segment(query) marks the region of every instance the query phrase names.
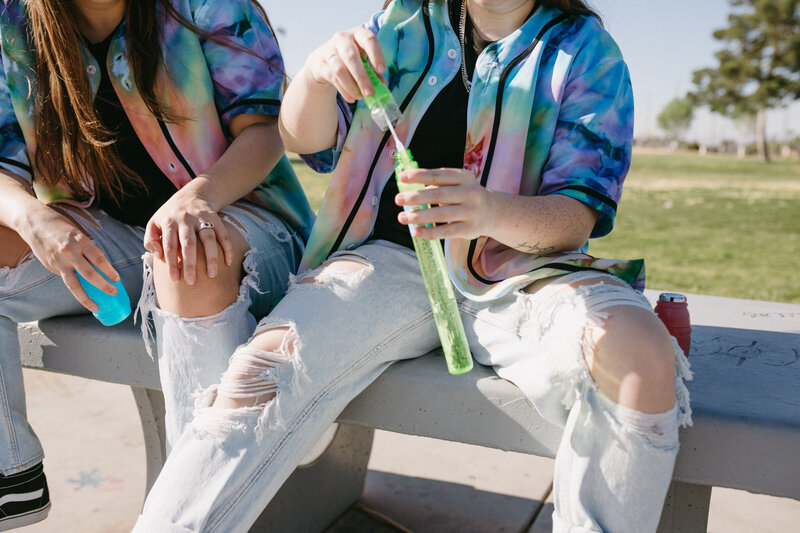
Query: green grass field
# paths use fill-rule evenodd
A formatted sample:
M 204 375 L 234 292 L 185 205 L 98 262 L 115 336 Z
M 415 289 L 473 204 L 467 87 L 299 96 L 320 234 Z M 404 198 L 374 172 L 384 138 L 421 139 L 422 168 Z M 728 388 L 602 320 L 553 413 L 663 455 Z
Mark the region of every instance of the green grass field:
M 692 154 L 661 154 L 635 153 L 631 170 L 626 181 L 614 231 L 607 237 L 591 241 L 590 253 L 599 257 L 620 258 L 646 258 L 648 287 L 660 289 L 753 299 L 800 303 L 800 161 L 781 161 L 765 164 L 755 160 L 721 156 L 700 156 Z M 315 210 L 319 207 L 329 176 L 315 174 L 297 160 L 292 160 Z

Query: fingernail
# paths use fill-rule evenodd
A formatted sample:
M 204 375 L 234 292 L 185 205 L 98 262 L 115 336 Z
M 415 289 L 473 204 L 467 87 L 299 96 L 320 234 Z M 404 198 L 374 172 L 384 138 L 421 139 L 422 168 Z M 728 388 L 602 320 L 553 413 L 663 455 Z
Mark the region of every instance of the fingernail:
M 194 277 L 190 276 L 185 276 L 187 284 L 192 285 L 193 285 L 195 281 Z
M 115 288 L 113 288 L 110 294 L 113 296 L 115 296 L 117 295 L 119 291 Z
M 232 260 L 228 259 L 226 259 L 226 265 L 230 266 L 232 264 Z
M 210 278 L 214 278 L 215 277 L 217 273 L 215 269 L 210 269 L 212 270 L 209 270 L 208 274 Z
M 96 305 L 91 305 L 89 308 L 90 311 L 94 313 L 99 311 L 99 307 Z
M 372 87 L 370 86 L 368 86 L 364 91 L 364 95 L 366 96 L 370 96 L 372 95 L 374 91 Z

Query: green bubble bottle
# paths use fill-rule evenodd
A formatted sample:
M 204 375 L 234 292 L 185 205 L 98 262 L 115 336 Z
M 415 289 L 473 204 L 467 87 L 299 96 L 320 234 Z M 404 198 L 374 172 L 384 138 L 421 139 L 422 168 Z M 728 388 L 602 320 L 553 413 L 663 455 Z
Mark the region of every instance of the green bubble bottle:
M 416 252 L 449 372 L 455 375 L 466 373 L 472 369 L 473 363 L 461 317 L 448 271 L 440 241 L 419 238 L 412 235 L 412 241 Z M 411 184 L 401 182 L 399 176 L 403 171 L 419 167 L 410 152 L 399 139 L 393 127 L 402 116 L 396 103 L 389 90 L 380 80 L 366 59 L 361 57 L 375 89 L 373 95 L 364 98 L 372 117 L 381 129 L 390 131 L 396 144 L 396 154 L 395 175 L 399 191 L 404 192 L 422 189 L 426 186 L 417 183 Z M 404 206 L 404 210 L 408 211 L 429 208 L 430 206 Z

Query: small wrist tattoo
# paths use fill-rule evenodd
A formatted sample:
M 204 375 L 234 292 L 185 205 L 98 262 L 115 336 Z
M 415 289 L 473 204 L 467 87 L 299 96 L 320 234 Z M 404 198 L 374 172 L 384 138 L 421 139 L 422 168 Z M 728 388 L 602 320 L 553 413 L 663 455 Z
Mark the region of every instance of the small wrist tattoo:
M 551 252 L 556 248 L 554 246 L 544 247 L 541 246 L 541 241 L 534 244 L 531 244 L 527 242 L 522 242 L 514 247 L 519 250 L 527 253 L 536 254 L 541 254 Z

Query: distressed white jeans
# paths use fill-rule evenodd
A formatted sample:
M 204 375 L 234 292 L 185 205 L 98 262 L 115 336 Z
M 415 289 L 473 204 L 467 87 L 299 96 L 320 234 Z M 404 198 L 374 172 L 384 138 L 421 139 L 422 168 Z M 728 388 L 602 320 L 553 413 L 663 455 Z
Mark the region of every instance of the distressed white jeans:
M 288 329 L 285 343 L 275 352 L 261 352 L 245 346 L 233 353 L 230 369 L 219 385 L 211 386 L 197 405 L 194 420 L 175 445 L 147 500 L 134 530 L 139 533 L 246 532 L 279 487 L 345 406 L 395 361 L 423 355 L 438 346 L 438 337 L 414 252 L 381 240 L 338 255 L 365 264 L 359 272 L 333 272 L 311 279 L 319 270 L 303 276 L 312 283 L 294 283 L 285 297 L 258 326 L 256 334 L 275 328 Z M 676 345 L 676 407 L 662 414 L 643 414 L 612 403 L 598 392 L 584 361 L 586 327 L 603 322 L 605 306 L 631 305 L 650 309 L 645 299 L 631 289 L 603 281 L 612 277 L 594 272 L 569 274 L 533 294 L 515 293 L 491 303 L 459 301 L 472 353 L 478 363 L 493 367 L 500 376 L 516 384 L 543 416 L 565 428 L 556 461 L 554 529 L 560 532 L 654 532 L 671 477 L 678 446 L 678 425 L 690 421 L 688 394 L 682 380 L 689 377 L 688 365 Z M 253 399 L 270 391 L 275 396 L 264 404 L 232 410 L 211 406 L 217 395 Z M 563 285 L 593 276 L 598 281 L 574 291 L 558 291 Z M 252 370 L 247 379 L 241 379 L 242 368 Z
M 138 310 L 142 316 L 142 331 L 150 352 L 154 333 L 157 348 L 159 372 L 166 409 L 165 419 L 167 452 L 192 418 L 196 394 L 217 382 L 225 370 L 230 353 L 252 336 L 257 323 L 283 296 L 288 286 L 290 275 L 296 271 L 303 245 L 300 237 L 286 227 L 282 221 L 268 210 L 245 201 L 240 201 L 225 208 L 220 212 L 221 218 L 237 229 L 246 239 L 250 247 L 243 260 L 243 277 L 237 299 L 228 307 L 214 315 L 196 318 L 184 318 L 159 308 L 157 304 L 152 272 L 154 258 L 150 252 L 143 256 L 144 271 L 142 291 Z

